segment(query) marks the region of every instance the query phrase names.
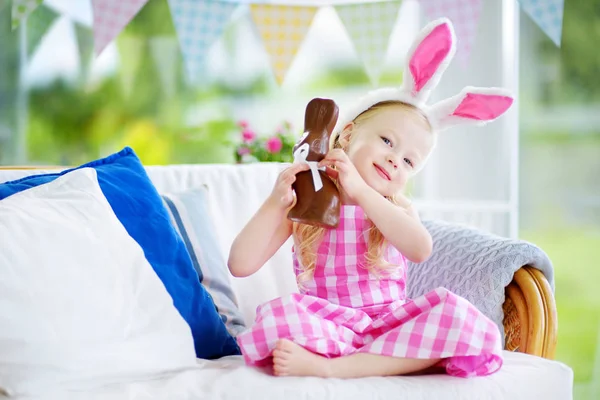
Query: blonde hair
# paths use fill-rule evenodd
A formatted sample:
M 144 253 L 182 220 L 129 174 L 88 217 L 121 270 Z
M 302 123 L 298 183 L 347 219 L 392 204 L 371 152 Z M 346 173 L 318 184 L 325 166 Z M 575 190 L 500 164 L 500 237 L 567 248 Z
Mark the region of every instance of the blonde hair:
M 317 250 L 326 232 L 325 228 L 293 222 L 293 236 L 296 256 L 301 264 L 297 279 L 299 285 L 312 278 L 316 264 Z M 397 266 L 384 261 L 383 257 L 386 247 L 386 239 L 377 227 L 369 221 L 371 225 L 368 231 L 367 252 L 365 256 L 367 265 L 362 266 L 379 276 Z M 408 112 L 426 125 L 427 129 L 431 131 L 432 127 L 424 114 L 416 107 L 400 101 L 383 101 L 374 105 L 356 117 L 353 122 L 356 126 L 360 126 L 383 110 L 395 107 Z M 334 136 L 330 143 L 330 149 L 342 147 L 340 143 L 340 136 L 344 128 L 338 132 L 333 132 Z M 394 204 L 399 204 L 393 196 L 385 197 Z M 339 183 L 335 183 L 339 189 Z

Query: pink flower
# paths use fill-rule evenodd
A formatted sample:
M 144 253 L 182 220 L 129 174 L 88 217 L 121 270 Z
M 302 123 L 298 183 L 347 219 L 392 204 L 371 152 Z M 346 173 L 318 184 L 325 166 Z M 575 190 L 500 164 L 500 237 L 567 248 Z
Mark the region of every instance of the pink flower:
M 240 120 L 238 123 L 238 127 L 239 126 L 244 129 L 247 128 L 248 128 L 249 124 L 248 121 L 244 120 Z
M 275 153 L 279 152 L 282 148 L 283 144 L 280 138 L 276 136 L 270 138 L 266 141 L 265 146 L 266 150 L 270 153 Z
M 242 132 L 243 141 L 246 143 L 251 143 L 256 137 L 256 133 L 252 130 L 248 128 L 244 128 L 244 129 Z
M 250 154 L 250 149 L 246 147 L 239 147 L 237 151 L 238 155 L 243 156 L 249 154 Z

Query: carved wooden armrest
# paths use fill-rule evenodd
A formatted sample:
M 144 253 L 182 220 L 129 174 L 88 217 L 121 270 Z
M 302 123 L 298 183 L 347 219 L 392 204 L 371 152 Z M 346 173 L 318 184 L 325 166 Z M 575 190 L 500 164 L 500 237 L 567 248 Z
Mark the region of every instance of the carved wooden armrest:
M 517 351 L 550 359 L 554 359 L 557 336 L 557 314 L 555 300 L 549 283 L 540 271 L 529 266 L 524 266 L 516 272 L 511 283 L 507 287 L 505 291 L 506 297 L 503 305 L 504 317 L 503 323 L 505 332 L 505 349 L 512 351 Z

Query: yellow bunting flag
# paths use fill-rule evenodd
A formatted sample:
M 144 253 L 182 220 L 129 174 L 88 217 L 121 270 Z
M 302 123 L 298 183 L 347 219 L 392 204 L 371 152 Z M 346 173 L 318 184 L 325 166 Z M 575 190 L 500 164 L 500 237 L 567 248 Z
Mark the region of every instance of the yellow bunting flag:
M 266 50 L 270 57 L 272 66 L 276 80 L 280 85 L 284 80 L 285 76 L 309 29 L 319 7 L 301 6 L 295 6 L 260 4 L 252 4 L 250 7 L 252 17 L 265 45 Z

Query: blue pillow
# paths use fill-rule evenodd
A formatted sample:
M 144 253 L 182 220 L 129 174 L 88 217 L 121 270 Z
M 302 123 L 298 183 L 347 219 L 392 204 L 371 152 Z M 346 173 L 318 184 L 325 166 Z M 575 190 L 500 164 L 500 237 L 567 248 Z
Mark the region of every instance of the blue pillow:
M 75 169 L 90 167 L 96 170 L 100 187 L 116 215 L 132 238 L 141 246 L 147 259 L 173 299 L 174 305 L 189 325 L 194 339 L 197 358 L 214 359 L 224 356 L 240 354 L 236 341 L 228 332 L 216 309 L 211 297 L 200 283 L 198 275 L 193 266 L 190 257 L 182 240 L 171 224 L 169 214 L 139 159 L 131 148 L 127 147 L 121 151 L 105 158 L 88 163 L 76 168 L 58 173 L 30 176 L 14 181 L 0 184 L 0 200 L 18 192 L 49 182 L 62 175 Z

